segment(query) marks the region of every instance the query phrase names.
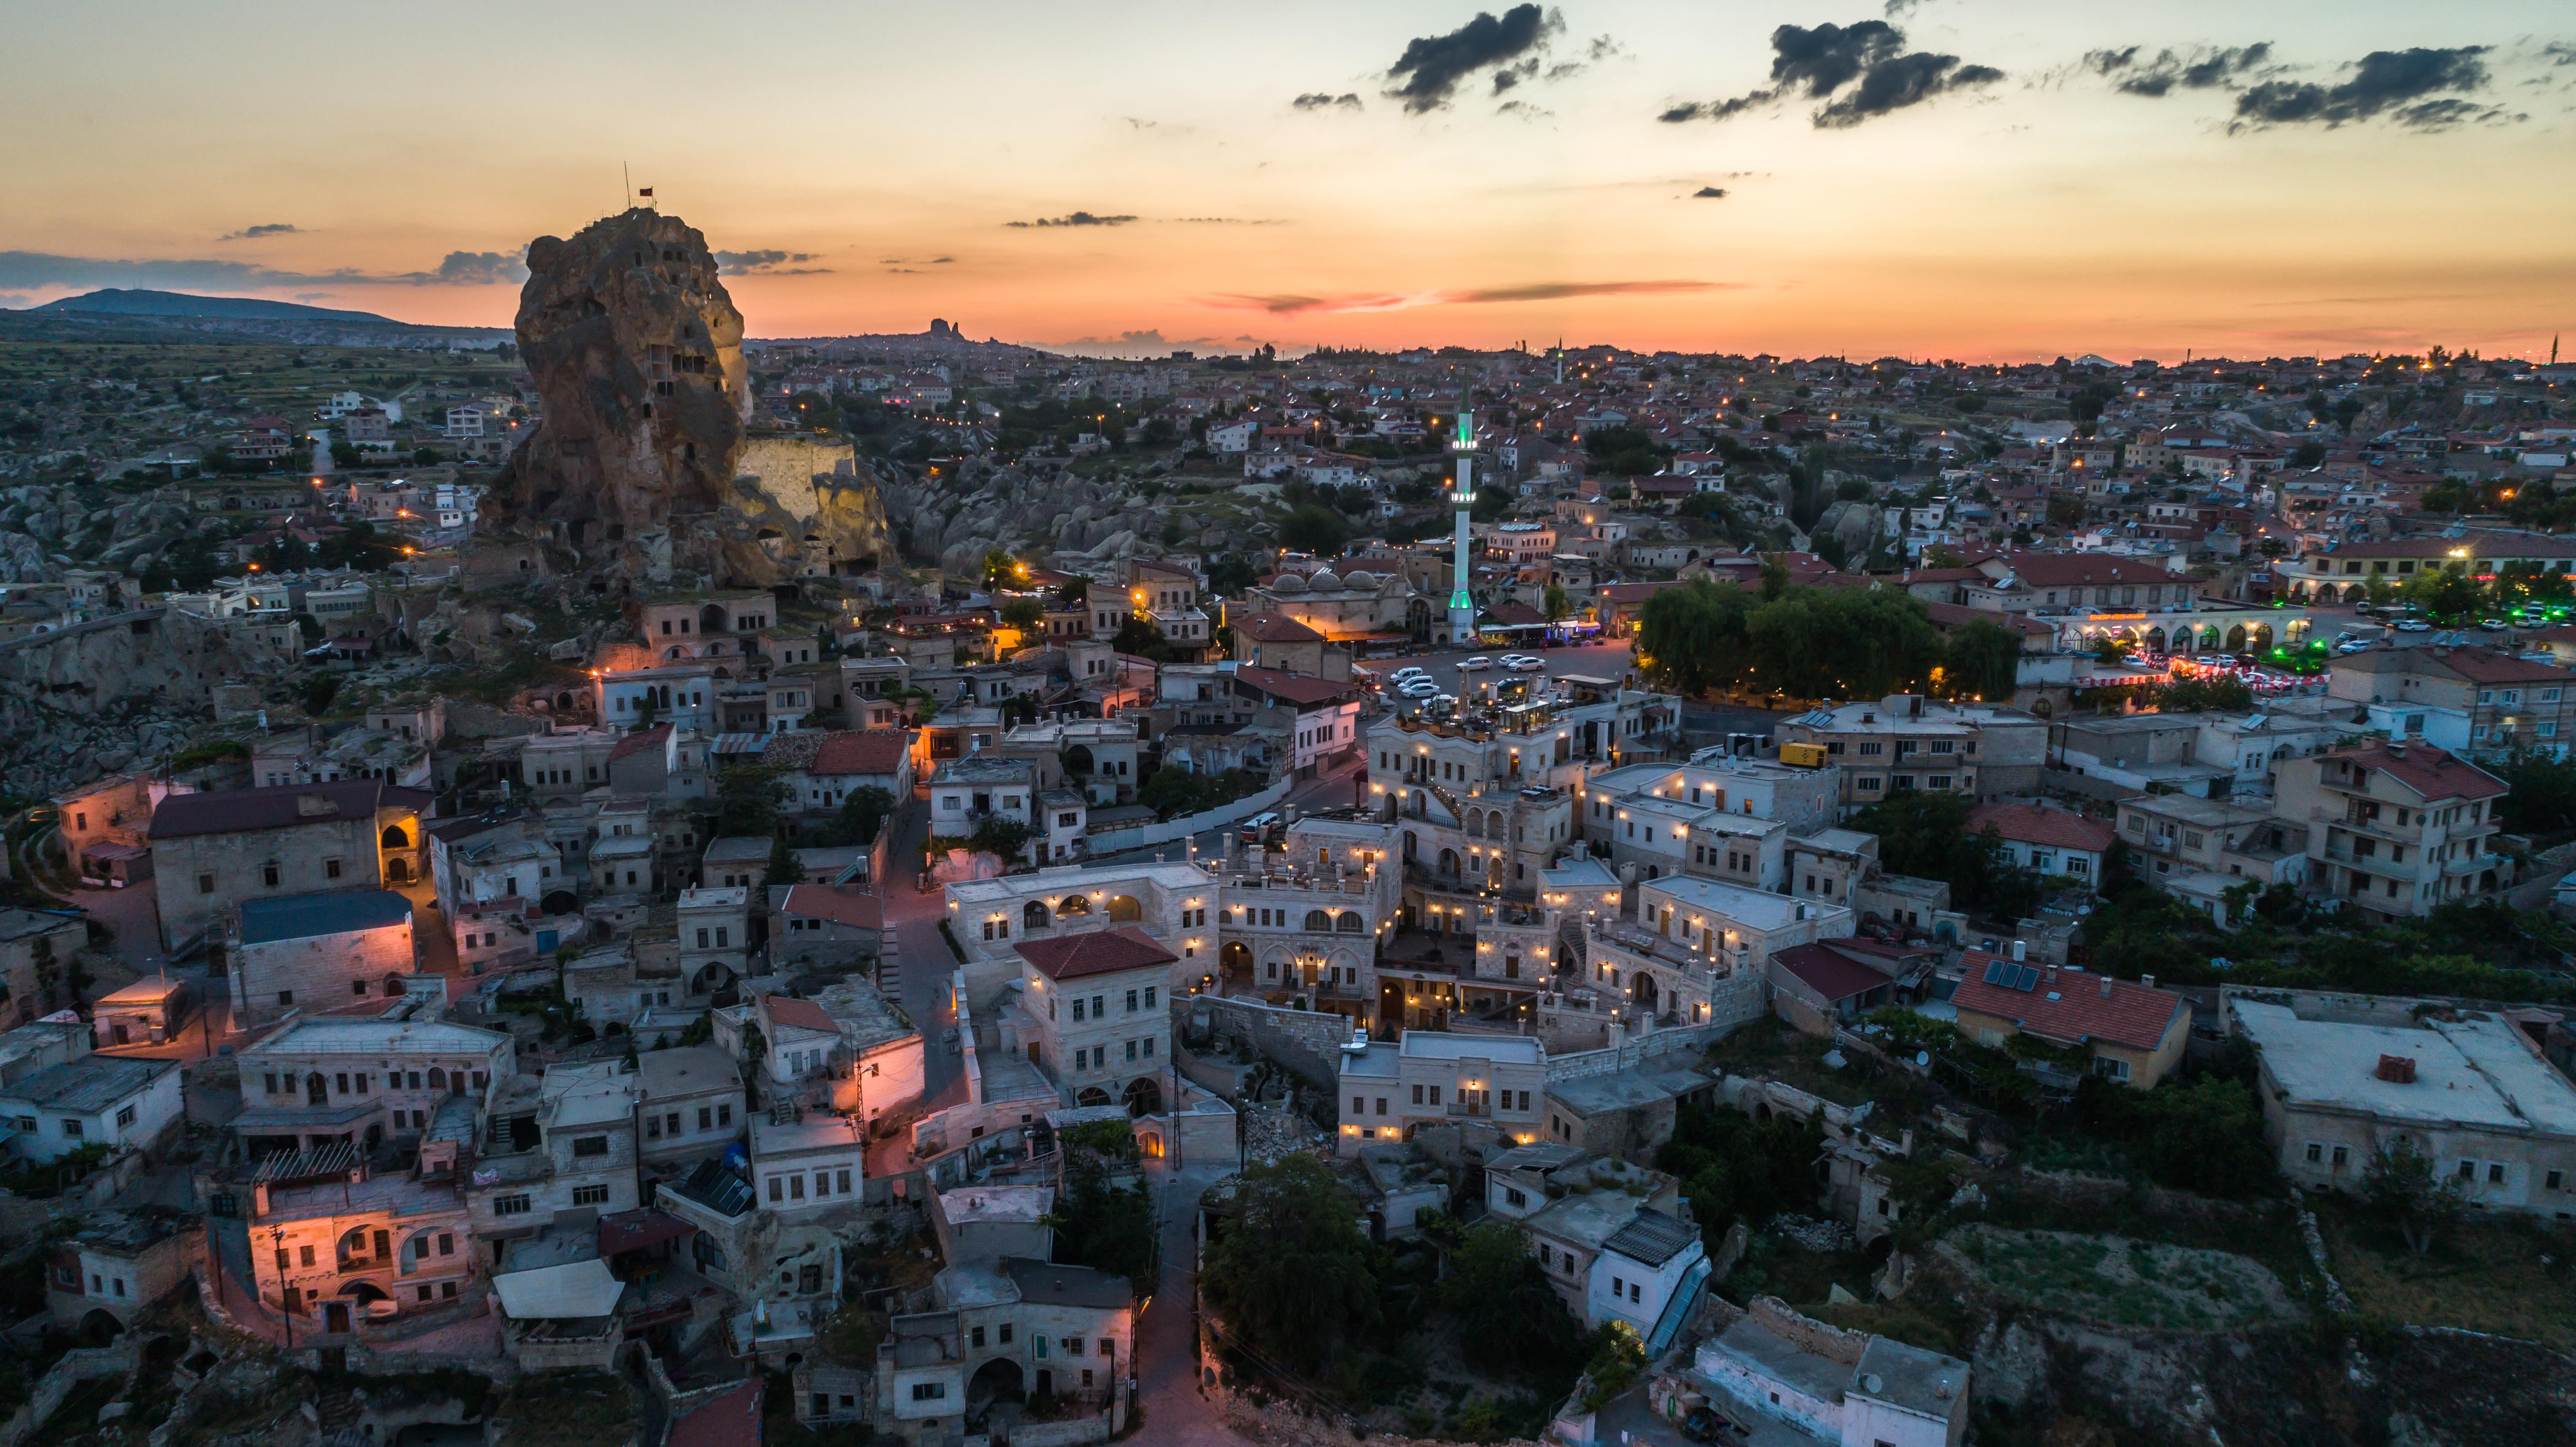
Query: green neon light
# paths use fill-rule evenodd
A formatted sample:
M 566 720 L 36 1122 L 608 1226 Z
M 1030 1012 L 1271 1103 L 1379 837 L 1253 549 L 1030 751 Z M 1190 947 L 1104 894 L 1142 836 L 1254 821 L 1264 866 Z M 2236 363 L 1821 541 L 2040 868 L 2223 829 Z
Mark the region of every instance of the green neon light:
M 1462 588 L 1454 591 L 1449 606 L 1454 610 L 1467 608 L 1473 606 L 1466 590 Z

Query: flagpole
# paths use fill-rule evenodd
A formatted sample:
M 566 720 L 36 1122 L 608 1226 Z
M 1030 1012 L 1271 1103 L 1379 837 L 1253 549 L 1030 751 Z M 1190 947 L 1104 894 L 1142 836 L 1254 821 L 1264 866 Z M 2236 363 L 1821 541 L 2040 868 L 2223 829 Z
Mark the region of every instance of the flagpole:
M 621 162 L 621 171 L 627 209 L 631 210 L 634 206 L 633 188 L 631 182 L 631 168 L 627 163 Z

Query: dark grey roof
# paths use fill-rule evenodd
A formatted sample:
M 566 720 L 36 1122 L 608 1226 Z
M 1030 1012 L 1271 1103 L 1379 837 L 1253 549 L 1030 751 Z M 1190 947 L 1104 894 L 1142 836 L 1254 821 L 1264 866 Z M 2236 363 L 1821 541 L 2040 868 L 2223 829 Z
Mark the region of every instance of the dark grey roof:
M 1604 1249 L 1649 1266 L 1660 1267 L 1700 1238 L 1698 1227 L 1649 1208 L 1641 1208 L 1627 1222 L 1604 1241 Z
M 998 1265 L 1019 1289 L 1023 1302 L 1113 1310 L 1133 1305 L 1134 1296 L 1128 1278 L 1091 1268 L 1040 1261 L 1031 1258 L 1003 1257 Z
M 748 1182 L 724 1165 L 721 1157 L 701 1161 L 685 1180 L 676 1184 L 665 1183 L 667 1189 L 729 1217 L 742 1215 L 754 1205 L 753 1192 Z
M 149 832 L 155 840 L 358 820 L 372 822 L 380 806 L 425 811 L 434 803 L 432 794 L 372 780 L 346 781 L 169 795 L 155 809 Z
M 336 892 L 249 900 L 241 906 L 241 937 L 243 944 L 259 944 L 380 928 L 410 920 L 413 906 L 402 895 L 382 889 Z
M 0 1098 L 25 1102 L 36 1109 L 94 1114 L 143 1090 L 156 1076 L 178 1068 L 178 1062 L 90 1055 L 37 1072 L 0 1091 Z
M 83 917 L 78 912 L 58 911 L 35 911 L 12 907 L 0 910 L 0 941 L 10 941 L 58 931 L 68 926 L 80 924 Z

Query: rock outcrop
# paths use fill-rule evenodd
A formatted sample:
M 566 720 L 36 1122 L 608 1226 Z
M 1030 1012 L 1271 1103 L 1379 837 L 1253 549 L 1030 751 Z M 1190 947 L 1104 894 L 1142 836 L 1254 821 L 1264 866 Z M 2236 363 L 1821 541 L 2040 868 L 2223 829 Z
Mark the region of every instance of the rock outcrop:
M 718 586 L 759 586 L 875 561 L 885 535 L 873 477 L 860 470 L 848 444 L 805 434 L 753 432 L 742 343 L 743 324 L 702 235 L 677 218 L 638 208 L 594 223 L 568 240 L 543 236 L 532 243 L 516 326 L 522 355 L 542 397 L 542 421 L 514 451 L 491 510 L 497 532 L 539 540 L 565 553 L 572 570 L 613 575 L 630 584 L 698 580 Z

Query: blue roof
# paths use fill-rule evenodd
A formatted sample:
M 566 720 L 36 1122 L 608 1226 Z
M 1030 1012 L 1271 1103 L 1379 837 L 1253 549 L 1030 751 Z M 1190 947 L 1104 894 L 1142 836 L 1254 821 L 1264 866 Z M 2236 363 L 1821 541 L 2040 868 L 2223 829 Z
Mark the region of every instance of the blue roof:
M 315 894 L 252 900 L 241 905 L 241 939 L 244 944 L 256 944 L 359 931 L 408 922 L 413 911 L 410 902 L 398 893 L 379 889 Z

